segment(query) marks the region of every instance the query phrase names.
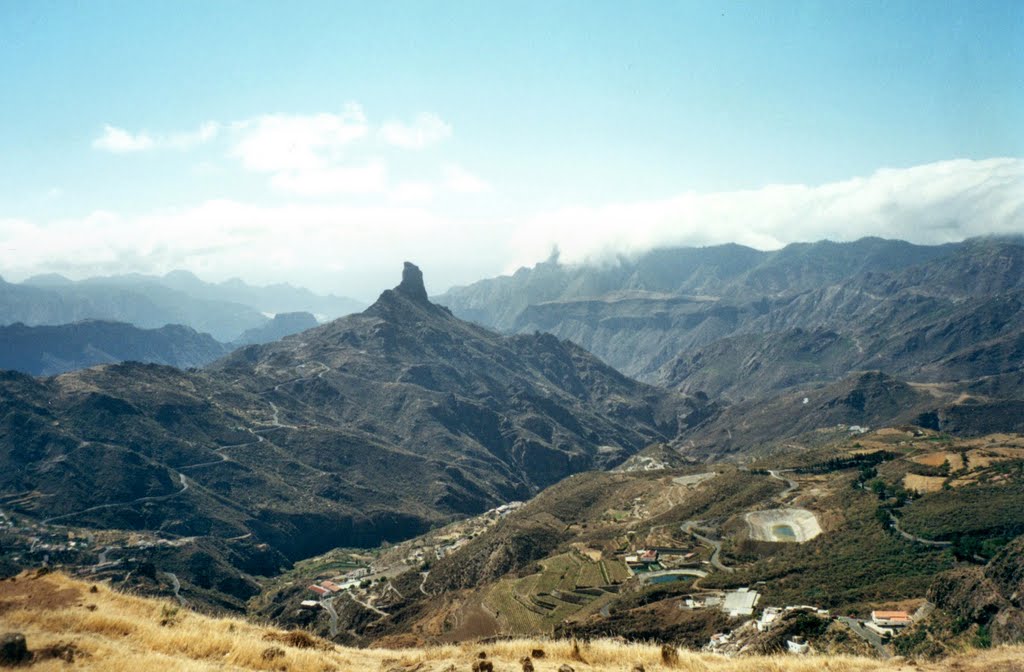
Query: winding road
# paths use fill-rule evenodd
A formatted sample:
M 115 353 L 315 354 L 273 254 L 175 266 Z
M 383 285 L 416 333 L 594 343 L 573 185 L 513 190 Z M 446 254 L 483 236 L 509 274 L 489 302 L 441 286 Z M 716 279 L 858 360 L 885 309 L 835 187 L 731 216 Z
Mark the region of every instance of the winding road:
M 798 489 L 799 486 L 797 482 L 793 480 L 780 475 L 780 472 L 776 470 L 768 470 L 769 475 L 773 478 L 784 482 L 787 484 L 787 488 L 777 496 L 777 500 L 780 502 L 788 498 L 791 493 Z
M 91 507 L 75 512 L 57 516 L 41 521 L 45 524 L 49 524 L 55 521 L 69 518 L 104 509 L 131 506 L 148 502 L 153 502 L 166 501 L 182 494 L 188 490 L 190 486 L 188 481 L 184 474 L 178 474 L 182 488 L 181 490 L 165 495 L 142 497 L 128 502 L 112 503 L 99 505 Z
M 914 535 L 905 531 L 899 526 L 899 520 L 889 511 L 890 520 L 895 531 L 907 540 L 917 543 L 937 548 L 944 548 L 952 546 L 952 542 L 931 540 L 925 539 Z
M 731 567 L 724 565 L 720 560 L 722 541 L 709 538 L 698 533 L 694 530 L 701 521 L 687 521 L 681 525 L 682 531 L 686 534 L 693 536 L 703 543 L 714 549 L 710 559 L 710 564 L 717 569 L 726 573 L 732 573 L 736 570 Z
M 389 616 L 389 614 L 378 608 L 372 605 L 361 600 L 352 593 L 350 592 L 349 594 L 352 600 L 361 606 L 378 614 L 385 617 Z
M 329 615 L 329 628 L 330 636 L 333 637 L 337 636 L 339 630 L 338 625 L 338 621 L 339 617 L 333 603 L 334 597 L 320 599 L 320 605 Z

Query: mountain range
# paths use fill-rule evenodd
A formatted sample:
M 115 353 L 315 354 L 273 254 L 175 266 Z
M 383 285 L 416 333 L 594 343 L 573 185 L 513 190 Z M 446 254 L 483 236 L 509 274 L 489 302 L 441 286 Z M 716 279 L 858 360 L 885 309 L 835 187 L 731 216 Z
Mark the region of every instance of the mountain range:
M 56 274 L 35 276 L 20 283 L 10 283 L 0 280 L 0 324 L 57 325 L 90 319 L 122 322 L 149 329 L 175 324 L 187 326 L 225 343 L 235 341 L 247 330 L 264 327 L 276 313 L 309 312 L 328 320 L 359 310 L 366 305 L 352 299 L 332 295 L 323 296 L 285 284 L 254 287 L 236 279 L 218 283 L 206 283 L 186 271 L 175 271 L 163 276 L 151 276 L 135 274 L 92 278 L 75 282 Z
M 548 332 L 578 343 L 624 373 L 645 380 L 696 389 L 705 382 L 713 384 L 713 366 L 726 367 L 756 356 L 749 348 L 770 348 L 764 338 L 789 342 L 792 329 L 821 333 L 829 352 L 819 368 L 797 365 L 796 377 L 823 383 L 857 368 L 898 368 L 892 372 L 927 375 L 931 381 L 948 376 L 945 366 L 965 368 L 982 334 L 986 340 L 1010 338 L 1019 331 L 1023 239 L 979 239 L 935 247 L 871 238 L 850 243 L 793 244 L 773 253 L 733 245 L 659 250 L 605 267 L 561 265 L 554 259 L 514 274 L 453 289 L 436 299 L 459 316 L 510 333 Z M 749 393 L 792 382 L 756 383 L 752 391 L 744 378 L 732 378 Z M 991 343 L 990 359 L 1013 344 Z M 977 371 L 968 366 L 961 377 L 969 377 Z M 789 368 L 781 363 L 773 368 L 790 374 Z M 696 375 L 694 386 L 682 381 Z
M 309 314 L 281 314 L 257 327 L 201 368 L 183 370 L 159 364 L 111 363 L 43 378 L 9 372 L 0 374 L 0 505 L 46 532 L 71 528 L 157 535 L 163 544 L 145 552 L 150 564 L 125 575 L 146 590 L 161 590 L 157 564 L 204 605 L 241 610 L 248 599 L 258 615 L 359 643 L 399 643 L 409 636 L 453 642 L 476 633 L 461 613 L 489 626 L 486 635 L 549 633 L 583 636 L 637 632 L 695 643 L 728 624 L 719 614 L 680 615 L 680 599 L 662 600 L 667 589 L 633 584 L 620 556 L 646 543 L 696 554 L 719 573 L 700 577 L 705 589 L 731 589 L 773 576 L 783 580 L 766 591 L 781 600 L 821 600 L 862 610 L 885 597 L 852 567 L 864 560 L 899 600 L 944 589 L 931 579 L 962 561 L 1008 563 L 995 554 L 1024 530 L 1017 513 L 1024 453 L 1016 436 L 1024 432 L 1024 242 L 1020 239 L 979 239 L 935 247 L 866 238 L 849 244 L 814 243 L 764 253 L 739 246 L 662 250 L 606 267 L 569 267 L 554 260 L 429 299 L 420 269 L 406 262 L 400 283 L 363 311 L 320 324 Z M 404 540 L 399 574 L 386 573 L 331 619 L 295 609 L 321 571 L 367 563 L 365 549 Z M 824 540 L 789 551 L 753 536 L 747 515 L 796 502 L 819 514 Z M 120 352 L 89 345 L 67 355 L 133 359 L 208 356 L 218 344 L 209 336 L 167 327 L 196 346 Z M 1013 641 L 1024 628 L 992 624 L 993 611 L 964 621 Z M 89 322 L 65 326 L 61 337 L 124 326 Z M 997 612 L 1016 620 L 1020 606 L 1011 592 L 999 597 Z M 816 592 L 813 584 L 842 570 L 835 592 Z M 719 567 L 721 554 L 741 569 L 737 577 Z M 14 327 L 28 343 L 43 327 Z M 530 500 L 515 513 L 496 508 L 515 500 Z M 892 528 L 899 515 L 915 534 Z M 55 374 L 58 357 L 38 361 Z
M 125 529 L 142 528 L 180 535 L 251 536 L 293 560 L 340 545 L 373 545 L 383 540 L 404 538 L 455 517 L 479 512 L 505 501 L 524 498 L 574 472 L 611 467 L 652 443 L 672 438 L 696 401 L 628 379 L 573 344 L 543 334 L 504 337 L 458 319 L 428 300 L 419 270 L 407 264 L 401 282 L 365 311 L 269 344 L 243 347 L 199 372 L 132 363 L 98 367 L 44 379 L 6 372 L 0 383 L 0 492 L 22 494 L 23 512 L 46 521 Z

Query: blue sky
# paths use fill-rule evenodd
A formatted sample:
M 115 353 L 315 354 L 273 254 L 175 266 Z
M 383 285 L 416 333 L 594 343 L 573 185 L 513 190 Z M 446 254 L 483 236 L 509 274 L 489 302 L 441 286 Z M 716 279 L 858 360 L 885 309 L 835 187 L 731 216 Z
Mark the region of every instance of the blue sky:
M 1021 228 L 1021 164 L 1024 153 L 1024 2 L 803 2 L 717 3 L 525 2 L 3 2 L 0 13 L 0 273 L 10 280 L 49 270 L 71 275 L 187 268 L 216 281 L 236 274 L 255 282 L 286 281 L 367 297 L 391 282 L 403 257 L 420 261 L 433 291 L 544 258 L 553 244 L 582 261 L 667 244 L 710 244 L 728 239 L 770 248 L 793 240 L 880 234 L 932 242 Z

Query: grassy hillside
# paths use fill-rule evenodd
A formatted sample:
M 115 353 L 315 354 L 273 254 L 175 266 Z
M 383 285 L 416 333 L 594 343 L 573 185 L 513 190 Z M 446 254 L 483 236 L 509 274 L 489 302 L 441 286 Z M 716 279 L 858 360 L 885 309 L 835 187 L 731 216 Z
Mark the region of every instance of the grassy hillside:
M 1024 647 L 1004 647 L 983 651 L 968 651 L 942 662 L 913 664 L 854 657 L 727 658 L 713 655 L 678 652 L 676 660 L 664 662 L 661 648 L 600 640 L 576 645 L 570 641 L 509 640 L 497 643 L 410 649 L 347 649 L 303 633 L 277 630 L 234 619 L 208 617 L 182 609 L 169 602 L 132 596 L 56 574 L 22 576 L 0 583 L 0 615 L 5 628 L 23 633 L 35 660 L 29 669 L 41 671 L 62 670 L 198 672 L 205 670 L 286 670 L 290 672 L 350 672 L 369 670 L 393 672 L 432 672 L 469 670 L 479 653 L 484 651 L 496 670 L 519 670 L 521 660 L 537 648 L 545 654 L 532 660 L 536 672 L 553 672 L 566 664 L 579 671 L 606 672 L 634 669 L 638 663 L 646 670 L 733 671 L 810 672 L 825 669 L 848 672 L 874 672 L 915 669 L 925 672 L 1018 670 L 1024 659 Z

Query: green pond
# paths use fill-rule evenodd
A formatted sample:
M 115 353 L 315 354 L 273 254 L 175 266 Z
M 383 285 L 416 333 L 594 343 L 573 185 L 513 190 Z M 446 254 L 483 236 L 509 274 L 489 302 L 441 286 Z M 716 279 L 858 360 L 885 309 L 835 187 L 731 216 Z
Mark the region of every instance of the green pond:
M 796 541 L 796 533 L 790 525 L 782 524 L 772 526 L 772 535 L 779 541 Z

